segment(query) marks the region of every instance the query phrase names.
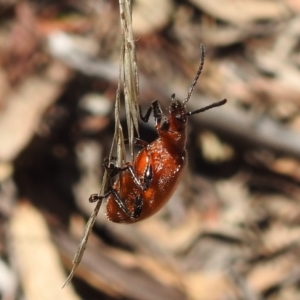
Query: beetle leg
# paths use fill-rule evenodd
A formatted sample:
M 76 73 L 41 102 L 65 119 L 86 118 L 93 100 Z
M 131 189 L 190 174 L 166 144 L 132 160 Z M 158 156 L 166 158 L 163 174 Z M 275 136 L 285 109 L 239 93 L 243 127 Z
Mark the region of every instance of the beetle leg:
M 144 174 L 144 181 L 143 185 L 146 191 L 150 186 L 153 178 L 153 170 L 151 164 L 148 164 Z
M 143 148 L 147 147 L 148 143 L 147 142 L 143 140 L 138 138 L 134 138 L 134 144 L 135 146 L 139 146 Z M 129 144 L 129 140 L 127 139 L 125 139 L 124 142 L 125 144 Z
M 143 185 L 137 177 L 133 170 L 132 165 L 126 165 L 125 167 L 121 168 L 117 167 L 114 163 L 111 162 L 110 163 L 108 158 L 106 158 L 103 163 L 104 168 L 111 171 L 110 175 L 110 179 L 111 178 L 117 175 L 121 172 L 128 170 L 129 174 L 130 172 L 131 177 L 136 185 L 142 190 L 144 191 L 145 190 L 148 188 L 148 183 L 144 184 Z M 112 157 L 113 159 L 115 158 L 113 157 Z
M 151 105 L 148 109 L 144 117 L 142 114 L 141 109 L 140 107 L 140 118 L 144 123 L 148 122 L 150 116 L 153 110 L 153 115 L 156 121 L 156 124 L 159 124 L 163 116 L 163 113 L 158 100 L 154 100 L 151 104 Z
M 143 148 L 144 148 L 148 146 L 148 143 L 145 141 L 141 139 L 137 138 L 135 138 L 134 143 L 134 145 L 139 146 Z
M 111 161 L 113 161 L 117 159 L 116 157 L 108 157 L 103 160 L 103 166 L 105 169 L 110 171 L 109 173 L 109 177 L 110 179 L 115 176 L 119 174 L 122 170 L 122 168 L 120 168 L 116 167 L 115 163 Z
M 112 174 L 114 175 L 112 177 L 116 175 L 120 172 L 128 170 L 134 182 L 141 190 L 145 190 L 147 189 L 147 185 L 143 185 L 137 177 L 134 171 L 132 166 L 130 165 L 126 165 L 126 166 L 121 168 L 117 167 L 113 164 L 111 162 L 110 166 L 105 166 L 105 168 L 112 170 L 113 170 Z
M 134 182 L 138 187 L 144 191 L 148 189 L 149 187 L 149 179 L 148 181 L 146 180 L 144 184 L 141 182 L 140 181 L 137 177 L 134 171 L 132 166 L 130 165 L 126 165 L 128 166 L 124 167 L 122 171 L 127 169 L 129 172 Z M 152 168 L 150 172 L 152 175 Z
M 120 197 L 118 193 L 115 189 L 112 188 L 111 190 L 112 196 L 113 194 L 114 199 L 118 205 L 122 210 L 125 214 L 126 214 L 131 218 L 136 219 L 140 217 L 142 211 L 143 203 L 143 198 L 140 196 L 135 197 L 134 210 L 135 211 L 131 212 L 129 210 L 122 199 Z
M 101 201 L 105 198 L 106 198 L 112 193 L 111 190 L 108 190 L 105 194 L 100 196 L 97 194 L 92 194 L 89 198 L 89 202 L 92 203 L 94 202 Z
M 117 158 L 115 157 L 111 157 L 109 158 L 105 158 L 103 164 L 106 169 L 110 170 L 109 177 L 109 186 L 108 190 L 103 194 L 105 195 L 100 195 L 96 193 L 92 194 L 91 195 L 89 198 L 89 202 L 93 203 L 94 202 L 101 201 L 109 196 L 112 192 L 112 186 L 111 179 L 115 176 L 120 172 L 120 168 L 116 168 L 114 164 L 115 163 L 109 162 L 109 159 L 114 160 Z
M 117 191 L 111 187 L 105 194 L 100 196 L 97 194 L 92 194 L 89 199 L 89 202 L 94 202 L 101 201 L 105 198 L 106 198 L 111 194 L 113 195 L 114 199 L 118 205 L 122 210 L 122 211 L 130 217 L 136 219 L 140 217 L 142 210 L 143 205 L 143 201 L 142 197 L 138 196 L 135 199 L 134 207 L 134 211 L 132 212 L 129 211 L 124 202 L 120 197 Z
M 123 171 L 128 170 L 134 182 L 138 187 L 144 191 L 145 190 L 149 188 L 150 183 L 152 179 L 152 169 L 151 167 L 146 169 L 145 179 L 145 183 L 143 185 L 137 177 L 131 165 L 126 165 L 125 167 L 121 168 L 116 166 L 114 162 L 117 158 L 118 157 L 110 156 L 112 157 L 107 157 L 103 160 L 103 164 L 104 168 L 111 171 L 109 175 L 109 180 Z M 89 198 L 89 202 L 94 202 L 101 201 L 105 198 L 106 198 L 112 193 L 117 196 L 117 193 L 114 189 L 113 191 L 112 184 L 110 188 L 104 195 L 99 196 L 99 194 L 92 194 Z M 136 145 L 145 148 L 148 144 L 147 142 L 142 140 L 138 138 L 135 138 L 134 143 Z M 142 201 L 137 199 L 135 211 L 139 211 L 140 204 L 138 204 Z M 122 202 L 120 198 L 118 196 L 118 200 Z M 134 213 L 135 216 L 138 213 Z M 128 213 L 130 214 L 129 210 Z
M 142 110 L 140 105 L 139 107 L 140 118 L 143 122 L 147 123 L 151 114 L 152 110 L 152 104 L 148 109 L 144 117 L 142 114 Z

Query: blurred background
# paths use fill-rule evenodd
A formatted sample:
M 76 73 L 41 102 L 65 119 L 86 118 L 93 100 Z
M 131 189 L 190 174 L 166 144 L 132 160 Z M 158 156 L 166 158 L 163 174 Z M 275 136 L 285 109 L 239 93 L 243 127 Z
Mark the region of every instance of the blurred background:
M 87 221 L 95 205 L 88 202 L 90 194 L 99 192 L 103 172 L 102 161 L 109 153 L 114 130 L 114 103 L 119 74 L 119 61 L 121 38 L 118 2 L 101 0 L 28 1 L 0 0 L 0 296 L 1 300 L 86 299 L 128 299 L 145 300 L 160 299 L 231 300 L 300 300 L 300 11 L 300 2 L 296 0 L 191 0 L 187 1 L 157 0 L 133 0 L 133 26 L 140 79 L 140 103 L 144 113 L 153 99 L 159 99 L 167 114 L 171 94 L 175 92 L 178 99 L 185 98 L 200 62 L 200 42 L 206 46 L 205 66 L 188 106 L 192 110 L 225 98 L 229 100 L 225 106 L 189 118 L 187 147 L 189 163 L 174 196 L 160 212 L 145 221 L 132 225 L 115 224 L 106 220 L 104 204 L 99 214 L 82 261 L 71 284 L 63 289 L 61 287 L 69 272 Z M 140 124 L 140 138 L 150 142 L 156 138 L 152 117 L 150 124 Z M 126 116 L 122 108 L 122 122 Z

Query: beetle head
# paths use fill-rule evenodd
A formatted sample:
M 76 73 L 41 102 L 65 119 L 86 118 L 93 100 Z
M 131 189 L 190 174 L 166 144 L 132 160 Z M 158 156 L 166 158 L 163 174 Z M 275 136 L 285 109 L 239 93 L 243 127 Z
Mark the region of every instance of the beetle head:
M 187 114 L 185 106 L 182 101 L 179 100 L 175 100 L 175 94 L 172 94 L 171 99 L 171 103 L 169 107 L 169 112 L 170 114 L 168 118 L 167 117 L 163 117 L 161 121 L 162 121 L 160 125 L 160 130 L 163 132 L 167 132 L 171 133 L 172 131 L 175 135 L 175 132 L 180 132 L 185 129 L 188 114 Z
M 170 115 L 172 120 L 179 125 L 181 124 L 185 124 L 187 120 L 187 116 L 185 104 L 181 101 L 179 100 L 175 100 L 175 94 L 172 94 L 171 99 L 171 103 L 169 109 Z

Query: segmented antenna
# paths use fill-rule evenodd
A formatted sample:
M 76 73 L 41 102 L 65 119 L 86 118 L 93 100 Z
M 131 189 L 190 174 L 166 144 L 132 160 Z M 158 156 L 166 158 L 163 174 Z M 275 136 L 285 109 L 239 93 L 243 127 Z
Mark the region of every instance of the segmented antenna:
M 227 101 L 228 100 L 224 99 L 218 102 L 213 103 L 209 105 L 199 109 L 191 112 L 187 112 L 186 115 L 186 116 L 190 116 L 194 114 L 200 113 L 208 110 L 212 108 L 213 108 L 224 105 Z
M 190 88 L 186 98 L 184 99 L 183 104 L 184 105 L 188 102 L 193 92 L 195 85 L 196 85 L 200 75 L 203 69 L 205 57 L 205 48 L 203 44 L 200 44 L 201 52 L 201 58 L 199 67 L 193 82 Z

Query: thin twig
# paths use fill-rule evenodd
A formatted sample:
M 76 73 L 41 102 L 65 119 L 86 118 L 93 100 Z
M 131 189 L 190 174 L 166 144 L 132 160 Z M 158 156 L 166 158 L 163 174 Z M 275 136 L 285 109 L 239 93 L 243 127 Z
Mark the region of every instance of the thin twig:
M 123 51 L 121 54 L 123 58 L 122 64 L 123 68 L 124 91 L 126 116 L 128 132 L 129 146 L 132 160 L 133 158 L 133 142 L 135 133 L 139 134 L 138 133 L 139 111 L 139 107 L 138 103 L 139 93 L 138 72 L 136 59 L 135 46 L 132 30 L 132 17 L 131 0 L 119 0 L 120 10 L 120 17 L 121 19 Z
M 133 38 L 131 22 L 131 0 L 119 0 L 120 9 L 120 13 L 122 32 L 122 43 L 120 57 L 120 66 L 118 87 L 116 92 L 115 113 L 115 132 L 110 153 L 111 158 L 116 146 L 117 158 L 117 164 L 120 166 L 124 164 L 126 157 L 124 138 L 123 130 L 120 119 L 120 110 L 121 106 L 120 93 L 121 85 L 123 82 L 124 88 L 126 116 L 127 121 L 129 145 L 132 159 L 133 159 L 133 142 L 135 133 L 138 133 L 139 112 L 138 99 L 139 94 L 138 89 L 138 74 L 134 42 Z M 79 245 L 78 250 L 73 260 L 73 266 L 71 272 L 62 287 L 66 286 L 71 280 L 83 256 L 88 240 L 91 231 L 95 222 L 101 205 L 101 201 L 98 201 L 95 208 L 86 225 L 83 236 Z M 98 195 L 101 195 L 104 193 L 110 175 L 105 171 L 103 176 L 102 185 Z

